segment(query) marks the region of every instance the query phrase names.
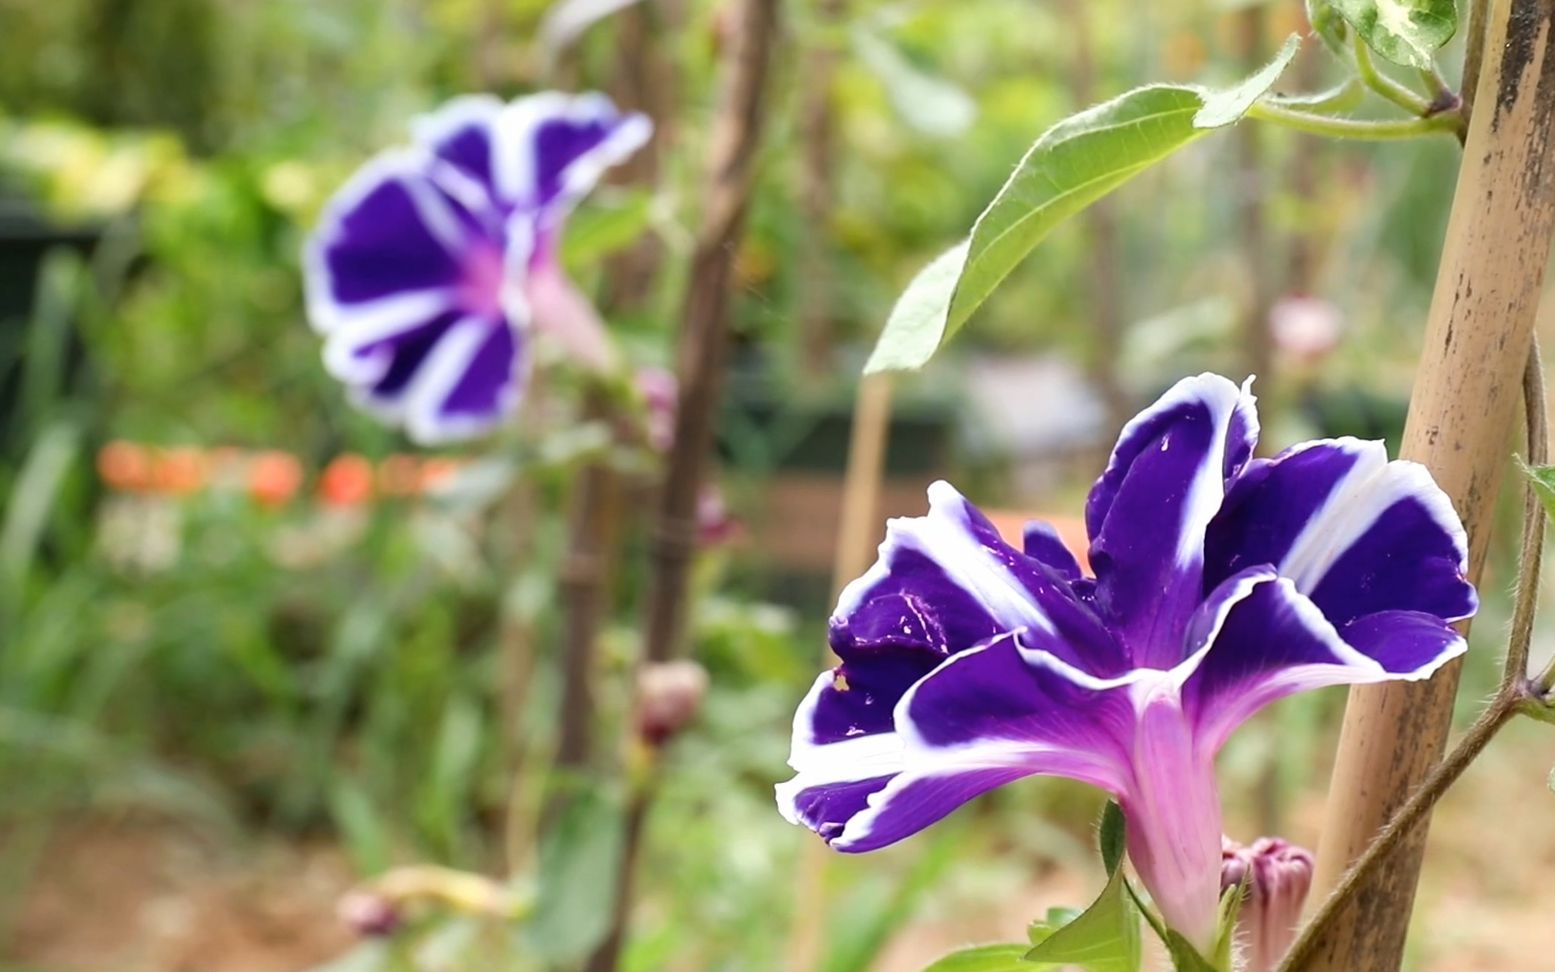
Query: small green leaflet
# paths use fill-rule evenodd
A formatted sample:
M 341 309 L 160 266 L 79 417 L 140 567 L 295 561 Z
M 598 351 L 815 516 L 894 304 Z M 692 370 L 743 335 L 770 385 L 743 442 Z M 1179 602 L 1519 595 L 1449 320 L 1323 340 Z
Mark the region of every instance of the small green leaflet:
M 1346 23 L 1342 16 L 1335 10 L 1333 0 L 1306 0 L 1306 10 L 1309 22 L 1313 30 L 1330 50 L 1337 55 L 1348 59 L 1349 55 L 1346 49 L 1347 31 Z
M 1376 54 L 1397 64 L 1425 68 L 1432 67 L 1434 53 L 1453 37 L 1457 28 L 1457 12 L 1454 0 L 1328 0 Z
M 1142 946 L 1139 926 L 1140 916 L 1125 887 L 1124 875 L 1120 867 L 1114 870 L 1103 892 L 1089 908 L 1038 941 L 1025 955 L 1026 962 L 1047 963 L 1057 966 L 1078 966 L 1089 972 L 1137 972 L 1142 962 Z M 1035 940 L 1040 933 L 1040 928 L 1033 928 L 1031 936 Z
M 1180 934 L 1174 930 L 1168 930 L 1167 944 L 1175 972 L 1221 972 L 1211 963 L 1202 957 L 1196 949 Z
M 1549 517 L 1555 518 L 1555 466 L 1548 465 L 1535 467 L 1519 461 L 1519 465 L 1528 479 L 1530 484 Z
M 1004 279 L 1053 229 L 1134 177 L 1215 129 L 1236 123 L 1275 82 L 1296 53 L 1300 38 L 1292 36 L 1272 63 L 1233 88 L 1217 91 L 1189 85 L 1155 85 L 1139 88 L 1059 122 L 1036 140 L 1003 188 L 975 222 L 969 238 L 932 262 L 911 282 L 894 307 L 865 369 L 867 373 L 921 368 L 991 294 Z
M 1104 809 L 1099 828 L 1098 842 L 1106 873 L 1110 878 L 1117 870 L 1122 861 L 1125 852 L 1126 834 L 1125 819 L 1119 806 L 1115 801 L 1109 801 Z

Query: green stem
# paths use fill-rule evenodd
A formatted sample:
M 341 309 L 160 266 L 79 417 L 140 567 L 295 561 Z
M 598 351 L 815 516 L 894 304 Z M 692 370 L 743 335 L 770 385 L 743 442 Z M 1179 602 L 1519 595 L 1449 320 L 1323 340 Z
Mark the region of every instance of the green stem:
M 1456 113 L 1446 113 L 1430 117 L 1380 121 L 1334 117 L 1284 107 L 1265 101 L 1254 104 L 1246 116 L 1298 131 L 1329 137 L 1378 141 L 1403 140 L 1438 133 L 1455 134 L 1461 124 L 1461 118 Z
M 1363 83 L 1382 97 L 1416 116 L 1425 116 L 1431 108 L 1430 102 L 1411 89 L 1379 71 L 1374 64 L 1369 49 L 1363 40 L 1357 37 L 1355 45 L 1355 65 Z

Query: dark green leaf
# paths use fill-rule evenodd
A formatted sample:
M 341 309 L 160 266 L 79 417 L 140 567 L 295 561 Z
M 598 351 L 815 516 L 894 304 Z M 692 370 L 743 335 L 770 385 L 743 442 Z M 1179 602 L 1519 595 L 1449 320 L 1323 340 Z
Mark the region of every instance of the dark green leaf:
M 1394 63 L 1423 68 L 1431 68 L 1435 52 L 1452 38 L 1457 28 L 1457 12 L 1454 0 L 1331 0 L 1333 6 L 1355 30 L 1370 48 Z
M 1025 954 L 1025 960 L 1063 966 L 1078 966 L 1090 972 L 1137 972 L 1141 964 L 1142 950 L 1138 911 L 1127 893 L 1123 872 L 1114 870 L 1106 887 L 1094 903 L 1081 914 L 1054 930 Z
M 1126 824 L 1120 807 L 1115 801 L 1109 801 L 1104 810 L 1099 829 L 1099 847 L 1107 875 L 1111 877 L 1117 870 L 1124 856 L 1126 836 Z
M 912 281 L 894 307 L 866 367 L 867 372 L 919 369 L 945 340 L 954 334 L 1007 276 L 1054 228 L 1155 164 L 1204 136 L 1209 130 L 1234 123 L 1268 90 L 1294 55 L 1298 41 L 1294 36 L 1272 63 L 1232 89 L 1217 92 L 1191 85 L 1155 85 L 1138 89 L 1061 121 L 1037 139 L 998 194 L 977 220 L 968 239 L 935 260 Z

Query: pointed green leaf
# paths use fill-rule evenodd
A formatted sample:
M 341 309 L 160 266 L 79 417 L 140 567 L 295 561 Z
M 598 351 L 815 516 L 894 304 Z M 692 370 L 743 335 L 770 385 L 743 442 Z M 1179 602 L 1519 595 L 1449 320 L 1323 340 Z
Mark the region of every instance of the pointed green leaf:
M 1109 801 L 1105 807 L 1099 829 L 1098 841 L 1106 873 L 1110 877 L 1115 873 L 1125 853 L 1126 825 L 1121 809 L 1115 801 Z
M 1024 954 L 1026 961 L 1078 966 L 1090 972 L 1137 972 L 1143 959 L 1138 911 L 1126 891 L 1122 870 L 1114 870 L 1104 891 L 1086 911 L 1054 931 Z
M 1207 960 L 1179 933 L 1174 930 L 1168 930 L 1166 942 L 1175 972 L 1222 972 Z
M 1397 64 L 1425 68 L 1432 67 L 1434 53 L 1452 38 L 1457 28 L 1457 12 L 1454 0 L 1331 0 L 1334 7 L 1357 32 L 1369 47 L 1381 56 Z
M 1218 92 L 1191 85 L 1156 85 L 1140 88 L 1063 120 L 1038 138 L 990 205 L 982 212 L 966 241 L 937 258 L 912 281 L 894 307 L 866 367 L 866 372 L 916 369 L 924 365 L 943 342 L 955 333 L 1006 277 L 1057 226 L 1144 171 L 1204 136 L 1209 130 L 1234 123 L 1268 90 L 1293 57 L 1299 40 L 1293 37 L 1273 62 L 1236 87 Z
M 1519 461 L 1524 474 L 1528 477 L 1531 486 L 1545 509 L 1547 516 L 1555 519 L 1555 466 L 1550 465 L 1533 467 Z
M 925 968 L 924 972 L 1037 972 L 1040 968 L 1027 963 L 1023 957 L 1028 947 L 1017 944 L 1002 944 L 980 946 L 960 950 L 944 957 Z

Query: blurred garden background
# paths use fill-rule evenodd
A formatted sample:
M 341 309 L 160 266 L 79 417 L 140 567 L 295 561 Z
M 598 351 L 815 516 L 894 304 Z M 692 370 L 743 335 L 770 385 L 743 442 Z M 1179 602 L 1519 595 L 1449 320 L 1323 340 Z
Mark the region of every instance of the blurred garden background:
M 636 366 L 671 366 L 730 11 L 713 0 L 0 0 L 0 969 L 66 972 L 575 968 L 597 942 L 610 900 L 617 807 L 608 796 L 570 802 L 562 825 L 540 826 L 558 716 L 569 503 L 581 467 L 604 456 L 621 467 L 625 508 L 651 488 L 651 461 L 622 451 L 565 378 L 544 389 L 543 406 L 570 420 L 526 425 L 459 447 L 420 449 L 348 406 L 304 317 L 298 255 L 324 201 L 369 154 L 404 140 L 407 121 L 459 93 L 597 89 L 656 120 L 654 146 L 581 206 L 563 252 Z M 718 484 L 694 577 L 691 643 L 711 682 L 700 716 L 668 753 L 624 967 L 637 971 L 793 969 L 807 941 L 827 943 L 814 968 L 916 970 L 956 944 L 1015 936 L 1046 906 L 1088 901 L 1098 793 L 1035 779 L 988 796 L 922 837 L 875 856 L 830 860 L 815 880 L 811 837 L 774 810 L 794 707 L 822 664 L 850 428 L 863 361 L 898 292 L 922 265 L 965 233 L 1036 135 L 1072 110 L 1149 80 L 1230 81 L 1308 28 L 1300 0 L 807 0 L 786 6 L 749 228 L 736 256 L 735 345 L 718 423 Z M 1349 145 L 1249 127 L 1196 146 L 1046 242 L 929 370 L 896 377 L 879 517 L 921 513 L 927 483 L 946 475 L 1014 530 L 1028 513 L 1070 525 L 1121 421 L 1185 373 L 1257 371 L 1269 446 L 1340 433 L 1398 442 L 1460 152 L 1452 141 Z M 1522 950 L 1551 920 L 1547 875 L 1555 860 L 1549 745 L 1519 723 L 1441 805 L 1411 946 L 1413 969 L 1555 969 L 1555 958 Z M 1343 692 L 1285 701 L 1236 740 L 1221 762 L 1234 823 L 1314 845 Z M 416 908 L 399 936 L 364 941 L 337 912 L 359 882 L 416 863 L 445 865 L 499 879 L 519 903 L 511 921 L 440 902 Z M 621 735 L 645 579 L 646 528 L 628 521 L 612 551 L 599 677 L 602 746 Z M 1460 700 L 1466 717 L 1495 684 L 1516 530 L 1499 531 Z M 1335 73 L 1316 43 L 1304 49 L 1287 80 L 1315 91 Z

